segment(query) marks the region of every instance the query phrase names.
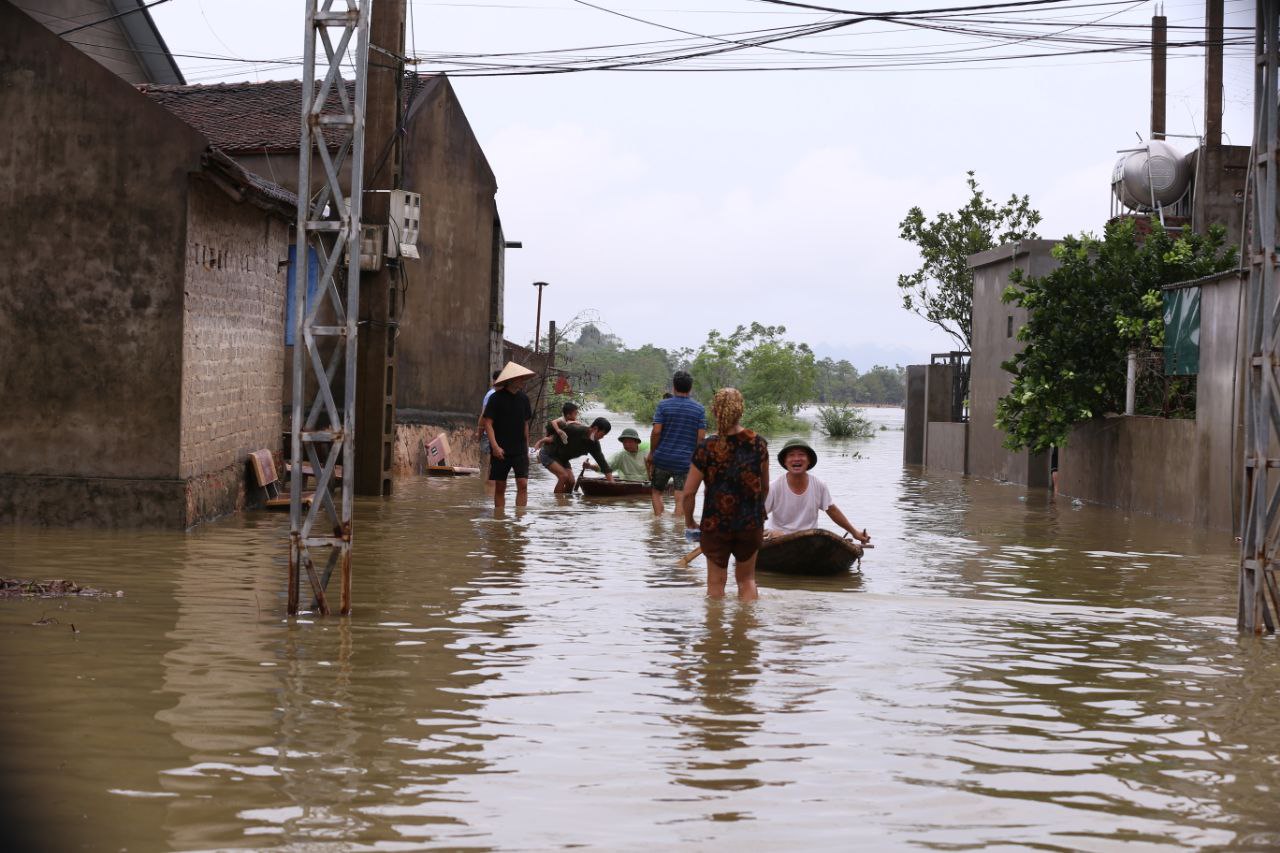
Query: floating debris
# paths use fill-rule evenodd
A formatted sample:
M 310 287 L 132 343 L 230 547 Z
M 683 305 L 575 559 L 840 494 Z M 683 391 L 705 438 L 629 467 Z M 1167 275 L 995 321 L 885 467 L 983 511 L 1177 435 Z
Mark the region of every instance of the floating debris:
M 73 581 L 62 579 L 46 580 L 42 581 L 4 578 L 0 578 L 0 599 L 35 598 L 51 598 L 72 596 L 91 597 L 113 597 L 111 592 L 88 587 L 82 587 Z M 115 593 L 117 597 L 123 593 Z

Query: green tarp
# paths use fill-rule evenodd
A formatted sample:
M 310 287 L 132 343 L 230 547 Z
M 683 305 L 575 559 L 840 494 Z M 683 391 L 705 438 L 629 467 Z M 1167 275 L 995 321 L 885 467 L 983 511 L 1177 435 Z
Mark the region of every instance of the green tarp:
M 1164 355 L 1164 374 L 1169 375 L 1193 375 L 1198 374 L 1200 330 L 1200 300 L 1201 292 L 1199 287 L 1189 287 L 1163 292 L 1165 336 Z

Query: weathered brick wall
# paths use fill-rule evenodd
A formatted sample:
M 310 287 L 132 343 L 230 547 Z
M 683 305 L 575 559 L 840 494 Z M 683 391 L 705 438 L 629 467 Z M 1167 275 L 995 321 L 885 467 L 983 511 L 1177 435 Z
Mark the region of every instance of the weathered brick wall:
M 180 477 L 191 478 L 243 463 L 249 453 L 258 448 L 278 449 L 281 441 L 282 391 L 280 381 L 284 356 L 284 306 L 287 273 L 278 263 L 288 258 L 288 225 L 248 204 L 237 203 L 211 182 L 193 177 L 189 199 L 183 341 L 181 450 Z

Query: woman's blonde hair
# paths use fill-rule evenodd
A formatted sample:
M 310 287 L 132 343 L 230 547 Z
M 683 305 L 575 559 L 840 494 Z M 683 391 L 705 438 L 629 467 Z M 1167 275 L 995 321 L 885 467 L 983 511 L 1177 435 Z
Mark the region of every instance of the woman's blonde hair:
M 712 403 L 712 412 L 717 424 L 717 432 L 722 435 L 727 434 L 729 430 L 738 425 L 744 410 L 744 399 L 740 391 L 731 387 L 719 389 L 714 395 Z

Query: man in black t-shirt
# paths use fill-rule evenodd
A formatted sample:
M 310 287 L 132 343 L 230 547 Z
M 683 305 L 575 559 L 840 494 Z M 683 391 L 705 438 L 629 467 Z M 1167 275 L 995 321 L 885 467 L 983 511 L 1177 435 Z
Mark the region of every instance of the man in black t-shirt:
M 529 454 L 528 424 L 532 416 L 532 407 L 522 388 L 534 372 L 514 362 L 509 362 L 493 383 L 495 390 L 485 407 L 482 422 L 491 447 L 488 478 L 494 482 L 494 505 L 497 510 L 504 509 L 506 481 L 509 474 L 514 471 L 516 479 L 516 507 L 527 506 Z
M 611 429 L 610 421 L 598 416 L 589 427 L 578 423 L 565 423 L 567 438 L 566 442 L 553 442 L 540 449 L 538 459 L 558 480 L 554 493 L 570 493 L 576 482 L 572 472 L 572 460 L 588 453 L 594 457 L 599 468 L 604 473 L 606 481 L 613 481 L 612 471 L 598 443 Z

